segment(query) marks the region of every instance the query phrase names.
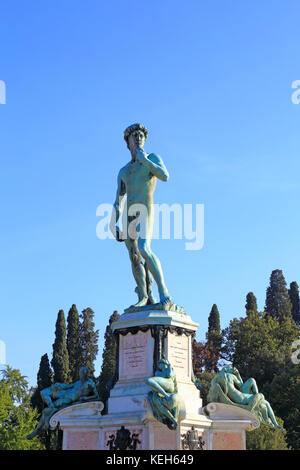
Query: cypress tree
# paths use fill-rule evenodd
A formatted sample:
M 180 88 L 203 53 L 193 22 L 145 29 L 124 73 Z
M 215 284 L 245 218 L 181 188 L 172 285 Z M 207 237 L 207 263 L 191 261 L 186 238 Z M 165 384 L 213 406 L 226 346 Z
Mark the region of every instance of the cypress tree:
M 40 394 L 40 391 L 46 388 L 50 387 L 53 381 L 53 375 L 47 354 L 44 354 L 41 358 L 38 372 L 37 377 L 37 386 L 31 398 L 31 402 L 32 406 L 38 410 L 40 416 L 45 405 L 44 404 Z M 53 431 L 49 430 L 42 434 L 39 438 L 40 442 L 44 445 L 47 450 L 51 450 L 51 446 Z
M 57 319 L 56 323 L 55 336 L 55 340 L 53 344 L 53 355 L 51 363 L 54 373 L 54 382 L 59 382 L 69 384 L 70 380 L 69 359 L 66 341 L 66 328 L 64 312 L 63 310 L 59 310 Z
M 289 295 L 292 306 L 292 316 L 295 322 L 299 325 L 300 325 L 300 310 L 299 291 L 299 287 L 297 283 L 298 282 L 292 281 L 294 282 L 290 283 Z
M 252 293 L 254 292 L 249 292 L 246 297 L 246 303 L 245 307 L 247 316 L 252 312 L 256 314 L 258 312 L 257 307 L 257 301 L 255 295 Z
M 31 398 L 32 406 L 38 409 L 39 413 L 41 413 L 44 406 L 43 402 L 40 395 L 40 391 L 51 386 L 53 378 L 53 374 L 52 372 L 47 354 L 44 354 L 41 358 L 39 368 L 37 375 L 37 386 Z
M 84 365 L 88 367 L 90 371 L 90 376 L 94 377 L 95 368 L 94 367 L 94 362 L 96 358 L 98 351 L 98 342 L 99 332 L 98 330 L 94 331 L 95 326 L 94 319 L 94 313 L 92 309 L 88 307 L 81 312 L 80 319 L 80 358 L 81 366 Z
M 286 282 L 284 277 L 282 271 L 277 269 L 272 271 L 270 278 L 270 284 L 268 288 L 267 287 L 265 310 L 267 314 L 274 318 L 281 320 L 285 317 L 291 316 L 292 309 L 292 305 L 290 299 L 288 290 L 286 286 Z
M 67 322 L 67 346 L 69 358 L 69 364 L 71 380 L 73 383 L 79 379 L 79 371 L 81 358 L 80 343 L 80 329 L 79 314 L 75 304 L 73 304 L 68 313 Z
M 99 377 L 97 386 L 99 395 L 101 400 L 105 405 L 105 412 L 107 408 L 107 400 L 110 394 L 110 389 L 113 384 L 113 378 L 115 373 L 116 367 L 116 350 L 117 346 L 116 341 L 111 328 L 111 324 L 119 319 L 120 315 L 115 310 L 109 319 L 109 323 L 106 329 L 104 337 L 105 341 L 102 356 L 102 365 L 101 372 Z
M 222 340 L 220 325 L 220 317 L 217 305 L 213 304 L 211 311 L 208 318 L 208 331 L 206 335 L 207 339 L 207 342 L 205 346 L 206 352 L 206 359 L 205 370 L 218 372 L 217 364 L 219 359 Z
M 218 309 L 216 304 L 213 304 L 211 311 L 208 318 L 208 334 L 213 331 L 218 333 L 219 335 L 220 333 L 220 317 Z

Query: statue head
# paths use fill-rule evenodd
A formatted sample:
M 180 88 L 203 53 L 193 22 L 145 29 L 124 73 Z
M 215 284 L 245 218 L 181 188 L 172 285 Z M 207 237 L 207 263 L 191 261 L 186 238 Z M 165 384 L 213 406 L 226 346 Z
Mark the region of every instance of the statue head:
M 225 372 L 238 376 L 239 374 L 238 369 L 235 367 L 231 365 L 230 365 L 228 366 L 227 366 L 223 368 Z
M 158 362 L 158 370 L 163 373 L 165 377 L 171 377 L 173 374 L 174 373 L 171 365 L 168 360 L 164 359 L 166 358 L 161 358 Z
M 124 140 L 126 141 L 128 149 L 132 152 L 136 152 L 135 151 L 138 147 L 142 148 L 143 147 L 148 134 L 148 130 L 142 124 L 138 123 L 134 123 L 126 128 L 124 132 Z
M 89 371 L 89 368 L 86 366 L 82 366 L 79 370 L 79 375 L 80 379 L 84 381 L 85 380 L 87 379 Z

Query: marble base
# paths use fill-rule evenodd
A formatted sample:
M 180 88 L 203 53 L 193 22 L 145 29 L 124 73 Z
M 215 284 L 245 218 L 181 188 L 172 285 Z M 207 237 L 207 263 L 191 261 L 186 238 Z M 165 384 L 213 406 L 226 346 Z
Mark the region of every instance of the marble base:
M 199 392 L 192 381 L 192 338 L 198 326 L 188 315 L 174 312 L 151 310 L 124 314 L 111 326 L 117 338 L 118 346 L 118 379 L 110 394 L 108 405 L 108 415 L 124 411 L 137 412 L 142 411 L 150 389 L 145 383 L 146 379 L 154 375 L 158 358 L 164 356 L 171 364 L 176 374 L 178 392 L 185 404 L 185 414 L 190 415 L 198 415 L 202 406 L 202 402 Z
M 179 424 L 176 430 L 170 430 L 164 425 L 153 418 L 151 410 L 147 409 L 144 414 L 138 413 L 121 413 L 113 415 L 106 415 L 102 417 L 101 425 L 102 431 L 102 437 L 100 443 L 100 449 L 106 450 L 110 450 L 110 444 L 116 435 L 117 431 L 122 426 L 129 430 L 132 436 L 134 434 L 138 436 L 138 441 L 135 450 L 184 450 L 183 443 L 184 435 L 190 430 L 192 426 L 197 430 L 198 436 L 203 438 L 205 444 L 204 448 L 206 448 L 206 443 L 209 437 L 209 429 L 211 425 L 211 420 L 202 414 L 193 417 L 182 419 Z
M 63 442 L 62 446 L 63 450 L 100 450 L 101 434 L 101 422 L 102 418 L 101 413 L 104 407 L 103 403 L 99 401 L 94 402 L 89 402 L 66 407 L 54 414 L 50 420 L 50 428 L 55 429 L 58 425 L 63 432 Z
M 227 449 L 245 449 L 245 430 L 258 427 L 259 423 L 254 415 L 238 407 L 216 403 L 211 403 L 203 409 L 199 391 L 192 381 L 192 340 L 198 326 L 187 314 L 162 310 L 144 310 L 136 312 L 124 313 L 119 320 L 111 325 L 117 340 L 117 366 L 114 386 L 110 392 L 107 415 L 100 415 L 103 405 L 100 401 L 71 406 L 60 411 L 51 418 L 50 425 L 54 428 L 58 423 L 64 432 L 63 449 L 119 450 L 116 444 L 117 433 L 122 428 L 125 435 L 130 436 L 125 447 L 129 450 L 186 450 L 187 441 L 191 431 L 204 441 L 204 449 L 210 450 Z M 144 381 L 148 378 L 154 376 L 158 362 L 164 356 L 171 364 L 175 372 L 180 400 L 180 408 L 179 423 L 176 430 L 171 430 L 154 418 L 148 398 L 149 388 Z
M 165 426 L 154 419 L 149 404 L 145 401 L 143 412 L 124 412 L 101 416 L 103 406 L 102 402 L 91 402 L 65 408 L 53 415 L 50 421 L 50 427 L 54 430 L 58 424 L 63 431 L 63 450 L 119 450 L 114 448 L 117 433 L 123 425 L 130 434 L 132 440 L 126 450 L 195 450 L 186 446 L 186 435 L 193 428 L 201 438 L 203 442 L 203 450 L 246 450 L 246 444 L 245 431 L 259 428 L 259 421 L 256 416 L 240 408 L 229 405 L 225 405 L 218 403 L 211 403 L 197 415 L 186 415 L 184 409 L 181 410 L 180 422 L 176 430 L 170 430 Z
M 204 409 L 205 414 L 213 421 L 209 433 L 209 450 L 246 450 L 246 431 L 250 431 L 258 428 L 260 425 L 258 418 L 252 413 L 236 406 L 229 405 L 218 403 L 209 403 Z

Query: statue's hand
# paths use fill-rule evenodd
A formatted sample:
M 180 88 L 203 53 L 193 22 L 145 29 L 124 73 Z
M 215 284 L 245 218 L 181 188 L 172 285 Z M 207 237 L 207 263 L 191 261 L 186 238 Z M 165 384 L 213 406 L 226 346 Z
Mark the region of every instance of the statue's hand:
M 139 147 L 138 149 L 137 147 L 136 156 L 136 160 L 140 162 L 141 163 L 147 158 L 147 154 L 146 153 L 143 149 Z
M 124 240 L 124 236 L 123 232 L 118 228 L 120 227 L 116 227 L 116 240 L 119 242 L 123 242 Z

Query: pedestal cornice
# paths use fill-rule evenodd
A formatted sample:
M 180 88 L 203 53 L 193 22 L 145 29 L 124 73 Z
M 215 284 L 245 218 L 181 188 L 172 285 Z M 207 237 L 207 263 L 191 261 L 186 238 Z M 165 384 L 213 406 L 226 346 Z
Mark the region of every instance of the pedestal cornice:
M 191 317 L 180 313 L 161 310 L 148 310 L 150 311 L 131 312 L 122 314 L 117 322 L 112 323 L 111 327 L 113 331 L 123 330 L 130 329 L 134 332 L 134 327 L 137 331 L 143 327 L 156 326 L 160 326 L 169 327 L 173 329 L 178 329 L 178 332 L 183 329 L 192 333 L 196 332 L 198 324 L 192 321 Z

